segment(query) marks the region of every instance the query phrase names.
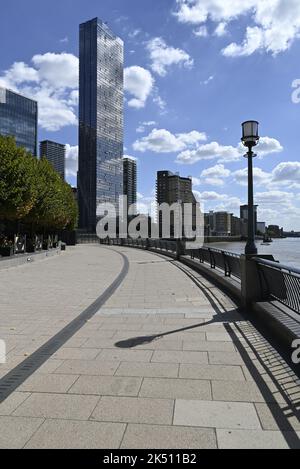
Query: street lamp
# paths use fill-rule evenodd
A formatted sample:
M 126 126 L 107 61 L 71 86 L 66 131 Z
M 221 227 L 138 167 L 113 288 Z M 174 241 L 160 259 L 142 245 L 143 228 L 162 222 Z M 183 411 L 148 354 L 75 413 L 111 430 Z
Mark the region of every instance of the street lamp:
M 247 121 L 242 124 L 243 133 L 242 140 L 245 147 L 249 148 L 245 156 L 248 160 L 248 237 L 245 252 L 246 255 L 257 255 L 257 249 L 255 243 L 255 226 L 254 207 L 253 184 L 253 158 L 257 156 L 257 155 L 253 153 L 252 148 L 258 144 L 259 140 L 258 130 L 259 124 L 257 121 Z

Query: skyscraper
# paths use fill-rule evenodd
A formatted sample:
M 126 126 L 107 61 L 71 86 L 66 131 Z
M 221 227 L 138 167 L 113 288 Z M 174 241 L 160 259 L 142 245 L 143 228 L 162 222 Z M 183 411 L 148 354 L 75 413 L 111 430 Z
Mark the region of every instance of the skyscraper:
M 135 205 L 135 212 L 136 212 L 137 194 L 137 168 L 136 161 L 130 158 L 123 158 L 123 193 L 127 198 L 127 209 L 133 205 Z M 132 213 L 133 216 L 135 213 Z
M 112 33 L 105 23 L 96 18 L 80 25 L 79 119 L 79 168 L 78 172 L 79 222 L 80 229 L 94 230 L 97 222 L 97 205 L 106 202 L 113 204 L 118 212 L 118 196 L 123 194 L 123 168 L 122 164 L 123 150 L 123 41 Z
M 17 146 L 23 147 L 34 156 L 37 156 L 37 130 L 38 108 L 37 102 L 25 97 L 10 90 L 0 87 L 0 135 L 5 136 L 12 136 L 15 138 Z
M 65 158 L 66 150 L 65 145 L 55 142 L 47 140 L 40 142 L 40 157 L 45 157 L 52 165 L 56 171 L 64 180 L 65 176 Z

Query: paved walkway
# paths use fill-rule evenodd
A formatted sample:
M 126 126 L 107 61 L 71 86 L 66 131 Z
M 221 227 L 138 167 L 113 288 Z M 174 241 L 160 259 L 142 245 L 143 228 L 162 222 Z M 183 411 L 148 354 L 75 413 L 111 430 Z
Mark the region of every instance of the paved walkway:
M 0 338 L 7 342 L 7 363 L 0 366 L 0 447 L 9 448 L 272 448 L 299 447 L 300 425 L 299 421 L 300 395 L 299 380 L 265 339 L 238 312 L 233 302 L 210 283 L 186 267 L 158 255 L 128 248 L 89 246 L 77 246 L 58 257 L 23 266 L 0 271 Z

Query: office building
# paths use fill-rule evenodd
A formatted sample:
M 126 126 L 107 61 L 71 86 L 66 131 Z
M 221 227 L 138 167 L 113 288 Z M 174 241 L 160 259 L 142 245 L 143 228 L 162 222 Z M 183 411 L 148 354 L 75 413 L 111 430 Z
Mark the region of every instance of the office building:
M 123 158 L 123 193 L 127 198 L 127 214 L 129 209 L 131 206 L 131 215 L 136 215 L 137 193 L 137 167 L 136 160 L 129 158 Z
M 264 222 L 257 222 L 257 234 L 263 235 L 266 234 L 266 223 Z
M 17 146 L 23 147 L 34 156 L 37 156 L 37 136 L 38 114 L 38 107 L 37 102 L 5 88 L 0 87 L 0 135 L 5 136 L 14 136 Z
M 241 230 L 241 234 L 244 238 L 248 236 L 248 205 L 244 205 L 240 207 Z M 255 233 L 256 235 L 258 230 L 257 223 L 258 218 L 257 213 L 258 205 L 254 205 L 254 221 Z
M 64 179 L 65 177 L 65 160 L 66 150 L 65 145 L 55 142 L 48 140 L 40 142 L 40 157 L 45 157 L 49 161 L 57 173 Z
M 192 177 L 181 177 L 178 173 L 174 174 L 169 171 L 160 171 L 157 173 L 156 192 L 156 199 L 158 206 L 165 203 L 171 206 L 175 203 L 181 204 L 182 210 L 182 217 L 183 235 L 187 235 L 188 231 L 196 229 L 196 211 L 200 211 L 200 205 L 196 200 L 192 190 Z M 192 204 L 192 227 L 184 226 L 184 204 L 188 204 Z M 175 226 L 178 221 L 176 218 L 176 214 L 171 214 L 171 223 L 170 230 L 171 238 L 174 237 L 175 231 Z M 160 237 L 162 237 L 162 213 L 160 212 L 158 217 L 159 225 Z
M 106 24 L 96 18 L 80 25 L 79 108 L 79 162 L 78 179 L 79 217 L 79 228 L 94 231 L 98 220 L 97 207 L 102 203 L 111 203 L 118 215 L 118 206 L 119 196 L 123 194 L 123 166 L 122 162 L 123 152 L 123 68 L 124 64 L 123 51 L 123 41 L 112 33 Z
M 209 214 L 211 233 L 212 236 L 221 237 L 226 237 L 231 235 L 231 216 L 232 215 L 227 212 L 223 211 L 214 212 L 212 210 Z

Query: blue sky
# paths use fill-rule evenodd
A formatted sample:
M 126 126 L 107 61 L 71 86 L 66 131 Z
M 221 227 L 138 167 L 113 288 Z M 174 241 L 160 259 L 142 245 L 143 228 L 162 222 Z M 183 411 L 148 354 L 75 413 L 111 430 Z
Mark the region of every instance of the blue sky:
M 257 148 L 258 157 L 255 161 L 255 198 L 260 207 L 259 217 L 263 222 L 280 224 L 283 228 L 300 230 L 300 167 L 299 156 L 300 72 L 299 62 L 300 42 L 300 2 L 296 0 L 159 0 L 54 0 L 50 2 L 34 0 L 12 0 L 1 7 L 0 34 L 1 53 L 0 58 L 0 84 L 14 89 L 38 100 L 40 113 L 39 140 L 48 138 L 67 144 L 68 159 L 67 164 L 69 182 L 75 185 L 77 147 L 78 53 L 78 29 L 80 23 L 97 16 L 108 23 L 109 27 L 125 41 L 125 154 L 138 158 L 138 187 L 141 209 L 145 210 L 153 195 L 156 171 L 164 168 L 194 178 L 194 189 L 204 205 L 204 209 L 222 209 L 237 213 L 241 202 L 246 202 L 246 163 L 240 146 L 241 122 L 253 118 L 260 122 L 261 145 Z

